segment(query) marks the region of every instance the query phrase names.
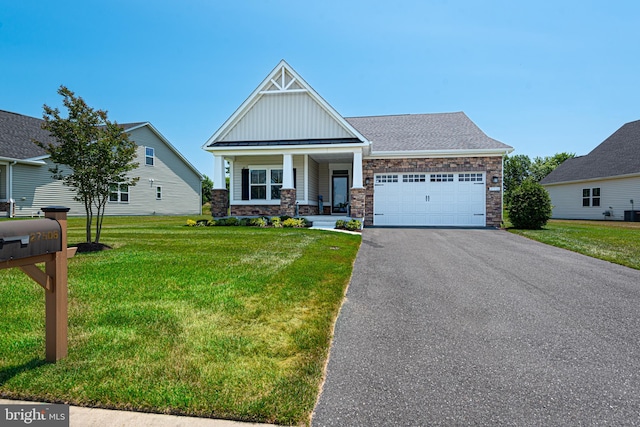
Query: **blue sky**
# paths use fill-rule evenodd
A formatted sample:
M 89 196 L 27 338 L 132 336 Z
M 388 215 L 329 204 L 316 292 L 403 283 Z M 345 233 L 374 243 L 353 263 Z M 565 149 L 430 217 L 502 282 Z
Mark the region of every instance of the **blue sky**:
M 640 1 L 561 1 L 348 1 L 297 2 L 274 0 L 251 1 L 189 0 L 66 1 L 0 0 L 0 109 L 41 118 L 43 104 L 62 106 L 56 89 L 64 83 L 91 106 L 108 110 L 110 119 L 121 123 L 149 121 L 202 173 L 212 176 L 212 156 L 200 148 L 281 60 L 285 59 L 320 95 L 345 117 L 371 115 L 464 111 L 487 135 L 513 146 L 517 155 L 544 156 L 563 151 L 585 154 L 625 123 L 640 119 L 640 47 Z

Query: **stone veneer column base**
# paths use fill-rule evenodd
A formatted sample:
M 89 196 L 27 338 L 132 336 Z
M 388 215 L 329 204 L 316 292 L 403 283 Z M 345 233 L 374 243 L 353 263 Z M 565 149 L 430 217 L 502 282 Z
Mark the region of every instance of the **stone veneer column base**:
M 364 218 L 365 214 L 365 188 L 350 188 L 350 216 L 353 218 Z
M 280 202 L 281 211 L 281 215 L 285 215 L 289 216 L 294 217 L 296 213 L 296 189 L 281 189 L 280 193 L 280 197 L 281 203 Z
M 213 189 L 211 192 L 211 215 L 215 218 L 219 218 L 228 216 L 229 198 L 228 190 L 224 189 Z

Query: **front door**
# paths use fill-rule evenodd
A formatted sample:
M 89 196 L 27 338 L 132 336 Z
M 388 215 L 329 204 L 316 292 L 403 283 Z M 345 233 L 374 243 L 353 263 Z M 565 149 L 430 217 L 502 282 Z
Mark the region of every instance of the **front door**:
M 332 176 L 332 213 L 338 214 L 342 214 L 347 215 L 348 213 L 349 193 L 348 192 L 348 176 Z

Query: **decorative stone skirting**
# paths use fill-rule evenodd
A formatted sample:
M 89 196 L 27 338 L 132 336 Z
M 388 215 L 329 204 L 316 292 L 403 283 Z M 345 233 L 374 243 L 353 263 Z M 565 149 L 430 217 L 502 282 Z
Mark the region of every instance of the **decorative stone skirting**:
M 350 193 L 350 216 L 353 218 L 363 218 L 365 215 L 365 188 L 351 188 Z
M 267 216 L 265 217 L 280 216 L 281 209 L 280 205 L 231 205 L 231 216 Z
M 226 217 L 228 214 L 229 201 L 229 197 L 228 190 L 224 189 L 213 189 L 211 192 L 211 215 L 215 218 Z
M 373 211 L 374 173 L 400 173 L 443 172 L 447 173 L 466 172 L 486 172 L 486 226 L 491 227 L 500 227 L 502 219 L 502 191 L 489 191 L 489 187 L 500 186 L 500 184 L 492 184 L 492 178 L 496 177 L 502 182 L 502 157 L 467 157 L 445 158 L 425 158 L 385 159 L 364 159 L 363 164 L 363 180 L 370 182 L 365 187 L 365 195 L 364 199 L 365 209 L 365 225 L 373 226 Z M 352 204 L 352 212 L 354 208 Z
M 318 206 L 310 205 L 300 205 L 298 206 L 299 216 L 315 215 L 319 214 L 318 210 Z
M 293 217 L 296 215 L 296 189 L 280 189 L 280 201 L 281 215 L 287 215 Z

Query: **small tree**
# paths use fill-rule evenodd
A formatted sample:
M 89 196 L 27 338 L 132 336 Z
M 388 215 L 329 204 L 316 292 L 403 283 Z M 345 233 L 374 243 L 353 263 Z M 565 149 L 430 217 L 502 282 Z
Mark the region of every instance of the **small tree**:
M 64 86 L 60 86 L 58 92 L 63 98 L 63 105 L 68 109 L 68 118 L 62 118 L 58 109 L 44 105 L 44 121 L 42 128 L 49 131 L 58 143 L 43 143 L 39 141 L 33 141 L 48 153 L 56 166 L 50 169 L 54 178 L 62 180 L 64 184 L 76 192 L 75 200 L 84 204 L 86 215 L 86 243 L 92 243 L 92 226 L 94 213 L 96 217 L 96 231 L 94 244 L 99 242 L 104 212 L 113 185 L 135 185 L 139 178 L 128 177 L 127 173 L 135 169 L 136 146 L 134 142 L 130 141 L 127 133 L 115 122 L 108 121 L 107 112 L 103 110 L 95 110 L 87 105 L 81 97 L 76 97 L 74 93 Z
M 204 175 L 204 178 L 202 182 L 202 200 L 203 204 L 210 202 L 211 202 L 211 194 L 213 187 L 213 183 L 211 179 L 206 175 Z
M 550 198 L 548 193 L 544 187 L 538 183 L 530 179 L 525 179 L 521 185 L 512 190 L 507 209 L 511 223 L 515 228 L 530 229 L 539 229 L 543 227 L 551 217 L 552 213 L 552 207 Z

